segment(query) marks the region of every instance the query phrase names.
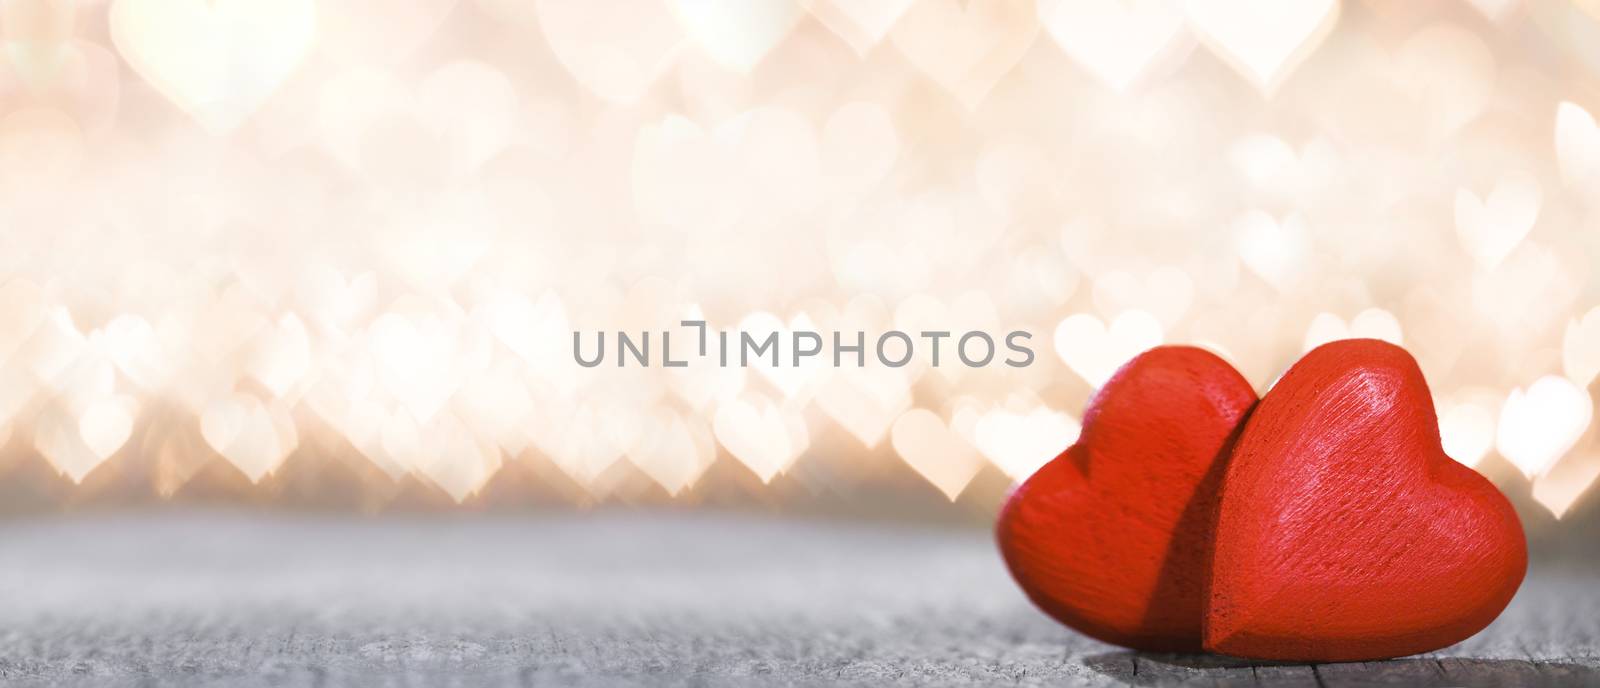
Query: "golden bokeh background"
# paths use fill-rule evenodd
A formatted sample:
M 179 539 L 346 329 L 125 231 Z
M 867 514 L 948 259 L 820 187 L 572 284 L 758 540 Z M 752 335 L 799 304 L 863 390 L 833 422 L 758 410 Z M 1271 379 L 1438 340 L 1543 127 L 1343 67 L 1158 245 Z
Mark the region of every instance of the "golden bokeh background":
M 1158 342 L 1198 343 L 1222 353 L 1262 390 L 1308 347 L 1348 335 L 1399 341 L 1419 359 L 1436 396 L 1446 450 L 1555 520 L 1583 502 L 1600 472 L 1591 387 L 1600 369 L 1600 126 L 1600 4 L 1565 1 L 1126 0 L 0 0 L 0 489 L 10 510 L 181 499 L 370 509 L 623 502 L 783 504 L 822 497 L 844 505 L 927 498 L 979 512 L 1075 438 L 1084 401 L 1122 360 Z M 728 331 L 1030 330 L 1037 358 L 1029 368 L 951 366 L 786 367 L 580 368 L 572 362 L 572 332 L 663 331 L 696 316 Z

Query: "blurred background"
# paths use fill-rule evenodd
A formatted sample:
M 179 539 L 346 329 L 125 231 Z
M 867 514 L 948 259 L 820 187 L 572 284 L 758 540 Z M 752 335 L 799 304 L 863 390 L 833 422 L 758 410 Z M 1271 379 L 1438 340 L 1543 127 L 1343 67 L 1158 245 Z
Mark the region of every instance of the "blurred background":
M 1262 391 L 1306 349 L 1333 338 L 1376 337 L 1404 344 L 1420 361 L 1436 397 L 1447 452 L 1496 481 L 1520 506 L 1535 539 L 1592 540 L 1600 462 L 1590 391 L 1600 367 L 1600 234 L 1593 223 L 1600 198 L 1600 4 L 1553 0 L 1226 2 L 959 0 L 419 0 L 402 4 L 348 0 L 3 0 L 0 8 L 0 509 L 20 515 L 196 503 L 369 513 L 591 508 L 614 503 L 986 524 L 1008 488 L 1074 440 L 1084 402 L 1122 361 L 1155 343 L 1197 343 L 1225 355 Z M 1029 368 L 930 366 L 925 347 L 907 368 L 800 366 L 577 367 L 571 333 L 664 331 L 689 317 L 732 332 L 1030 331 L 1037 358 Z
M 1115 685 L 1592 685 L 1599 682 L 1600 443 L 1593 422 L 1600 336 L 1600 2 L 1566 0 L 0 0 L 0 681 L 12 685 Z M 1381 337 L 1413 352 L 1432 386 L 1446 452 L 1494 481 L 1519 508 L 1536 556 L 1526 586 L 1498 622 L 1469 641 L 1423 658 L 1336 667 L 1256 665 L 1125 652 L 1075 634 L 1035 612 L 1007 576 L 987 531 L 1007 490 L 1075 440 L 1086 401 L 1124 360 L 1158 343 L 1194 343 L 1224 355 L 1262 392 L 1308 348 L 1342 337 Z M 575 364 L 572 334 L 674 332 L 674 358 L 694 352 L 686 318 L 737 334 L 832 332 L 1031 332 L 1032 366 L 933 364 L 926 345 L 909 366 L 718 366 L 714 354 L 674 367 Z

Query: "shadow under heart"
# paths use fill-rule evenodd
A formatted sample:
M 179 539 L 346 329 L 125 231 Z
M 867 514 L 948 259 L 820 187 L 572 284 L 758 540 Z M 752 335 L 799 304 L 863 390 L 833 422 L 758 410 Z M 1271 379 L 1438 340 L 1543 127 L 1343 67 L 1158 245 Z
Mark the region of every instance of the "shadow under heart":
M 1121 651 L 1089 656 L 1085 661 L 1088 667 L 1101 674 L 1137 686 L 1207 685 L 1212 686 L 1313 686 L 1332 688 L 1343 686 L 1413 686 L 1419 688 L 1522 686 L 1562 687 L 1600 685 L 1600 669 L 1557 660 L 1536 663 L 1524 660 L 1420 657 L 1356 663 L 1304 664 L 1263 662 L 1213 655 L 1181 655 Z

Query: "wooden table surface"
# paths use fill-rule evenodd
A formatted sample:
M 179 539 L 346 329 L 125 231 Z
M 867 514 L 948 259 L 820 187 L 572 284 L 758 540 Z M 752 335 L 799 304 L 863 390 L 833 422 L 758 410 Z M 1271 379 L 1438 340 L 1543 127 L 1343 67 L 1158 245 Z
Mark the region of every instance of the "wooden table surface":
M 1431 686 L 1600 685 L 1600 570 L 1579 561 L 1538 561 L 1511 608 L 1489 629 L 1464 643 L 1427 656 L 1365 664 L 1262 665 L 1216 657 L 1145 655 L 1094 642 L 1053 623 L 1032 608 L 1008 579 L 985 531 L 892 524 L 788 519 L 730 512 L 618 511 L 535 516 L 361 517 L 184 511 L 46 516 L 0 521 L 0 685 L 480 686 L 1137 685 Z

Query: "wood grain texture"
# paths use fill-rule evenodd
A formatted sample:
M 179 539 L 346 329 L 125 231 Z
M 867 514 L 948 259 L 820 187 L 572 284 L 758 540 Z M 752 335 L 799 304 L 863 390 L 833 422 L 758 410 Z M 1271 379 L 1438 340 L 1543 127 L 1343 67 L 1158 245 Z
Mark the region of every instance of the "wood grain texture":
M 1148 351 L 1125 363 L 1088 404 L 1079 440 L 1012 492 L 995 525 L 997 542 L 1019 586 L 1047 613 L 1069 626 L 1098 639 L 1135 649 L 1161 651 L 1199 651 L 1216 506 L 1223 471 L 1237 428 L 1257 399 L 1252 387 L 1231 365 L 1206 350 L 1184 346 L 1165 346 Z
M 1527 552 L 1522 527 L 1510 502 L 1488 480 L 1444 454 L 1430 392 L 1414 359 L 1401 348 L 1379 340 L 1357 339 L 1328 343 L 1303 356 L 1268 392 L 1247 421 L 1227 468 L 1217 525 L 1205 648 L 1231 655 L 1276 660 L 1350 660 L 1381 659 L 1437 649 L 1472 635 L 1492 621 L 1510 600 L 1527 570 Z
M 1255 664 L 1206 655 L 1148 655 L 1106 645 L 1064 628 L 1036 610 L 1009 579 L 987 531 L 834 521 L 786 520 L 744 513 L 606 512 L 538 517 L 378 518 L 187 512 L 75 515 L 0 522 L 0 686 L 954 686 L 1368 686 L 1578 686 L 1600 684 L 1600 575 L 1593 558 L 1534 563 L 1527 583 L 1503 615 L 1482 633 L 1436 653 L 1385 662 L 1317 665 Z

